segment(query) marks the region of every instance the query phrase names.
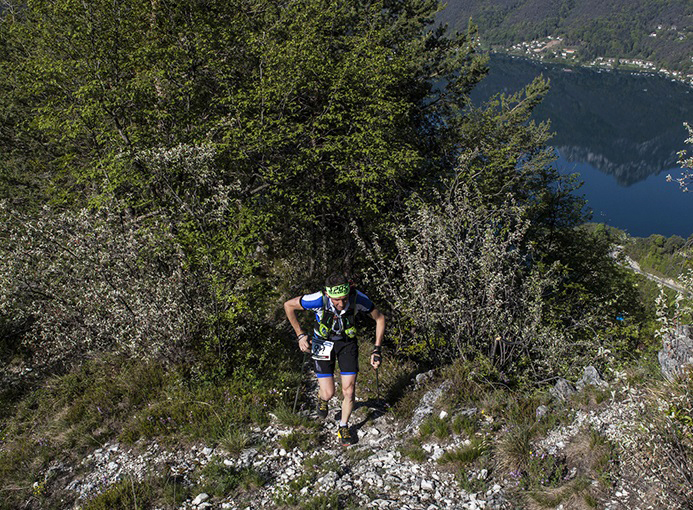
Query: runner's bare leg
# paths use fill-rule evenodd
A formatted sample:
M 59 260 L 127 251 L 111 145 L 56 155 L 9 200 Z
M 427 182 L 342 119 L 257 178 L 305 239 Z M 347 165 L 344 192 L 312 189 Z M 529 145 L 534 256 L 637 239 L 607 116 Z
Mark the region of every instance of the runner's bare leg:
M 355 392 L 356 374 L 353 375 L 341 375 L 341 387 L 343 396 L 341 422 L 347 424 L 353 409 Z
M 319 396 L 322 400 L 327 401 L 331 399 L 335 392 L 334 377 L 318 377 L 319 391 Z

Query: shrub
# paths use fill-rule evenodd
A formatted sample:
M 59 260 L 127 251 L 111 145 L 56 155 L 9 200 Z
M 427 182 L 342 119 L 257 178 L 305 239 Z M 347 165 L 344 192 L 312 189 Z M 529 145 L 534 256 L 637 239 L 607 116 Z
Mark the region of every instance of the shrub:
M 75 213 L 62 213 L 46 207 L 38 218 L 27 217 L 2 205 L 0 209 L 0 219 L 6 226 L 0 246 L 0 316 L 31 323 L 21 338 L 33 355 L 34 366 L 47 367 L 69 364 L 96 352 L 108 352 L 144 359 L 177 360 L 199 331 L 207 312 L 203 303 L 204 291 L 185 267 L 184 258 L 170 228 L 157 218 L 135 218 L 110 204 L 98 211 L 84 209 Z
M 677 334 L 677 328 L 682 324 L 690 324 L 693 320 L 693 269 L 690 269 L 680 276 L 679 280 L 685 292 L 677 292 L 674 298 L 670 299 L 662 286 L 659 296 L 655 299 L 657 320 L 660 324 L 660 328 L 655 334 L 661 337 Z
M 391 306 L 400 316 L 416 325 L 416 335 L 403 335 L 398 339 L 399 347 L 407 354 L 439 361 L 460 357 L 467 358 L 494 353 L 494 346 L 498 347 L 496 354 L 503 365 L 518 367 L 517 361 L 528 353 L 544 362 L 545 370 L 551 371 L 571 347 L 559 330 L 545 327 L 543 320 L 543 295 L 558 281 L 554 269 L 531 265 L 531 248 L 526 246 L 526 236 L 529 226 L 524 209 L 509 199 L 500 206 L 485 206 L 480 195 L 468 187 L 458 186 L 440 199 L 438 205 L 414 203 L 406 227 L 402 227 L 396 234 L 398 257 L 390 268 L 390 273 L 380 278 L 387 290 L 381 293 L 391 298 Z

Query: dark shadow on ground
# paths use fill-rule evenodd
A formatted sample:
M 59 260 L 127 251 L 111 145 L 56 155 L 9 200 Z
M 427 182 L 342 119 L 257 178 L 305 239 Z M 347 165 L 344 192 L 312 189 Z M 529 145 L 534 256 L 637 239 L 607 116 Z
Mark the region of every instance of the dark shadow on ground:
M 369 400 L 355 403 L 354 411 L 361 408 L 365 407 L 369 409 L 365 417 L 359 422 L 354 424 L 351 428 L 356 431 L 360 430 L 366 424 L 382 416 L 387 413 L 386 402 L 382 399 L 369 399 Z M 355 437 L 358 437 L 358 434 L 354 434 Z

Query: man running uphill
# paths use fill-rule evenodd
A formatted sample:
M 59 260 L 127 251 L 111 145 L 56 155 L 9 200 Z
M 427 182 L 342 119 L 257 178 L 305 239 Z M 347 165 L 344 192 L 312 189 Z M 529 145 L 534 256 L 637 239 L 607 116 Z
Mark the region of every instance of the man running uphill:
M 385 316 L 376 309 L 370 299 L 364 294 L 350 287 L 348 280 L 341 274 L 329 276 L 326 282 L 325 290 L 293 298 L 283 304 L 288 319 L 295 331 L 300 349 L 304 352 L 311 352 L 319 387 L 318 415 L 324 418 L 328 412 L 328 402 L 335 393 L 334 377 L 335 361 L 339 364 L 343 397 L 338 437 L 343 445 L 352 444 L 348 423 L 354 405 L 356 377 L 358 372 L 358 347 L 356 338 L 355 317 L 357 313 L 368 313 L 376 322 L 375 346 L 370 361 L 373 368 L 378 369 L 381 357 L 381 348 L 385 327 Z M 311 336 L 303 331 L 295 313 L 298 310 L 309 310 L 315 312 L 316 325 Z

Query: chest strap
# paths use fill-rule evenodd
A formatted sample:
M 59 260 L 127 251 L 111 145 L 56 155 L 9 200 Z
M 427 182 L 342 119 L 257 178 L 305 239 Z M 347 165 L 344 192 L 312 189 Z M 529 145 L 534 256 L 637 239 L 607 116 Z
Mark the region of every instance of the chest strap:
M 321 318 L 315 329 L 316 335 L 324 339 L 328 339 L 331 333 L 336 333 L 332 329 L 336 320 L 341 319 L 342 325 L 342 331 L 345 336 L 349 338 L 355 338 L 357 333 L 355 325 L 356 292 L 350 293 L 348 309 L 344 315 L 339 316 L 329 309 L 329 297 L 323 292 L 322 298 L 323 304 Z

